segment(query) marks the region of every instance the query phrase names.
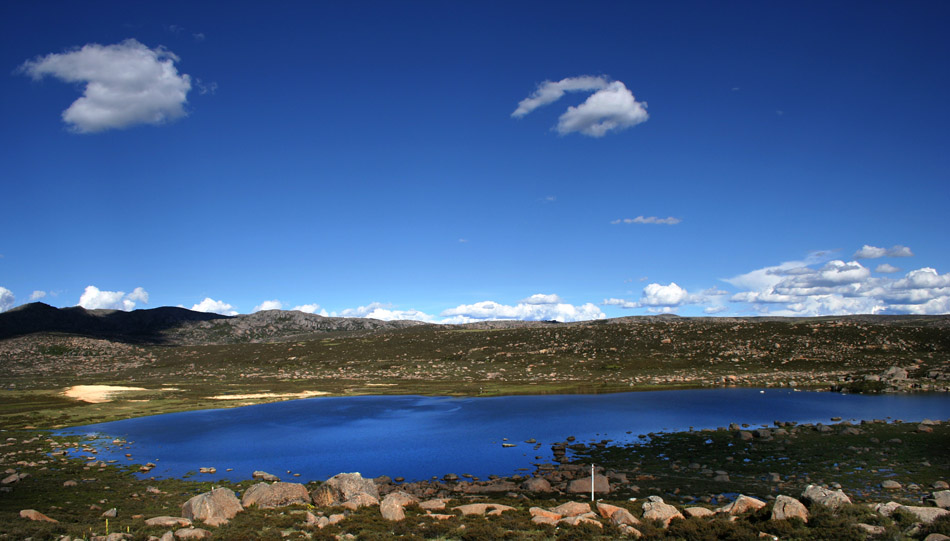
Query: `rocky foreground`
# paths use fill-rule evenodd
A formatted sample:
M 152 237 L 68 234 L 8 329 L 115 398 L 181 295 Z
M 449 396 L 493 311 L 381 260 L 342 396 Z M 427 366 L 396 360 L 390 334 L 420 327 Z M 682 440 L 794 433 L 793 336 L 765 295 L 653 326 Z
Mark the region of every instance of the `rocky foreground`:
M 735 426 L 715 430 L 651 436 L 646 443 L 628 449 L 567 441 L 554 444 L 554 463 L 541 464 L 533 474 L 477 480 L 449 473 L 438 480 L 405 482 L 384 477 L 367 480 L 357 473 L 343 473 L 322 482 L 288 483 L 266 472 L 254 472 L 255 479 L 235 483 L 137 479 L 131 472 L 148 466 L 122 467 L 91 459 L 68 458 L 67 450 L 78 449 L 94 455 L 87 443 L 20 431 L 7 437 L 0 450 L 4 472 L 0 497 L 0 539 L 108 540 L 245 539 L 379 539 L 392 537 L 454 539 L 585 539 L 589 538 L 700 539 L 948 539 L 950 534 L 950 500 L 948 454 L 950 423 L 929 420 L 924 423 L 879 423 L 820 425 L 778 424 L 770 429 Z M 783 471 L 768 472 L 774 465 L 756 466 L 755 451 L 794 461 Z M 805 459 L 824 450 L 836 454 L 834 465 Z M 599 462 L 592 477 L 588 461 Z M 690 447 L 697 441 L 704 441 L 702 450 Z M 590 501 L 592 487 L 597 501 Z

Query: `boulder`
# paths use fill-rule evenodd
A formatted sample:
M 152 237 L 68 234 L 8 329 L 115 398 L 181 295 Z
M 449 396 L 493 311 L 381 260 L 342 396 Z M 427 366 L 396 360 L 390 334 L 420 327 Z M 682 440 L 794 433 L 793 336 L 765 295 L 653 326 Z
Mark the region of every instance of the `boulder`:
M 567 492 L 572 493 L 591 494 L 591 477 L 589 476 L 583 478 L 572 480 L 568 486 Z M 593 479 L 593 484 L 594 492 L 597 493 L 606 494 L 610 492 L 610 487 L 608 478 L 603 475 L 595 475 Z
M 601 502 L 597 502 L 596 505 L 597 511 L 602 518 L 609 519 L 614 512 L 623 508 L 616 506 L 612 505 Z
M 881 483 L 881 487 L 888 490 L 898 490 L 902 488 L 901 484 L 899 482 L 892 480 L 886 480 Z
M 868 504 L 871 509 L 877 512 L 886 517 L 890 517 L 893 513 L 895 511 L 903 505 L 897 502 L 892 501 L 890 502 L 884 503 Z
M 266 509 L 298 504 L 307 504 L 311 502 L 309 494 L 305 486 L 298 483 L 277 482 L 272 484 L 264 483 L 255 484 L 246 490 L 241 501 L 242 506 L 246 508 L 254 505 Z
M 532 517 L 531 521 L 536 524 L 542 524 L 554 526 L 557 526 L 557 520 L 551 518 L 546 516 L 538 515 Z
M 626 509 L 622 508 L 618 508 L 610 517 L 611 523 L 618 526 L 625 525 L 632 526 L 640 524 L 640 521 Z
M 839 490 L 832 491 L 832 490 L 811 484 L 806 487 L 801 496 L 802 498 L 815 504 L 819 504 L 834 509 L 836 509 L 844 505 L 852 503 L 849 497 L 843 491 Z
M 211 526 L 218 526 L 226 523 L 244 509 L 231 489 L 223 488 L 218 488 L 189 499 L 182 507 L 182 516 L 194 520 L 199 520 Z
M 182 517 L 160 516 L 156 517 L 145 520 L 145 525 L 152 527 L 163 527 L 167 528 L 176 527 L 187 527 L 192 525 L 192 520 Z
M 427 511 L 431 511 L 444 510 L 446 506 L 447 501 L 444 499 L 440 499 L 438 498 L 425 501 L 419 503 L 420 508 Z
M 526 491 L 533 492 L 551 492 L 553 490 L 549 481 L 543 478 L 538 477 L 534 477 L 527 480 L 522 484 L 521 488 Z
M 100 517 L 105 518 L 116 518 L 117 516 L 117 508 L 112 508 L 108 510 L 107 510 L 100 515 Z
M 944 509 L 933 507 L 907 506 L 901 506 L 897 509 L 910 513 L 916 517 L 918 521 L 927 524 L 931 523 L 938 518 L 943 516 L 950 515 L 950 511 Z
M 577 502 L 568 502 L 566 503 L 551 509 L 550 511 L 563 517 L 579 516 L 583 514 L 592 512 L 589 504 Z
M 806 522 L 808 521 L 808 511 L 804 505 L 797 499 L 784 495 L 780 495 L 776 498 L 771 515 L 771 520 L 787 520 L 791 518 L 798 518 Z
M 939 533 L 932 533 L 925 537 L 923 541 L 950 541 L 950 537 Z
M 938 507 L 946 509 L 950 508 L 950 490 L 934 491 L 932 495 L 932 500 L 934 504 Z
M 20 510 L 19 515 L 20 517 L 34 521 L 38 521 L 54 523 L 58 523 L 58 521 L 47 516 L 35 510 L 31 509 Z
M 859 529 L 863 532 L 870 537 L 883 535 L 887 531 L 883 526 L 871 525 L 863 523 L 858 523 L 853 526 Z
M 349 499 L 342 504 L 344 508 L 355 511 L 361 507 L 376 506 L 380 504 L 379 500 L 371 495 L 366 493 L 359 493 Z
M 731 515 L 738 515 L 750 511 L 758 510 L 766 505 L 766 503 L 758 499 L 743 495 L 740 494 L 733 502 L 716 510 L 717 513 L 725 513 Z
M 409 504 L 418 503 L 418 499 L 411 495 L 401 491 L 397 491 L 387 495 L 382 501 L 380 505 L 380 510 L 382 515 L 386 520 L 395 521 L 402 521 L 405 517 L 404 507 Z
M 335 493 L 337 502 L 345 502 L 352 499 L 359 494 L 366 494 L 378 500 L 380 496 L 376 485 L 372 479 L 364 479 L 359 472 L 353 473 L 341 473 L 334 476 L 327 480 L 325 485 L 331 488 Z
M 544 518 L 552 522 L 549 523 L 554 524 L 564 516 L 549 510 L 538 507 L 531 507 L 529 510 L 530 515 L 535 518 L 540 517 Z
M 712 510 L 706 508 L 700 507 L 688 507 L 683 510 L 684 514 L 689 517 L 704 517 L 711 516 L 715 514 Z
M 665 529 L 669 524 L 674 518 L 685 519 L 683 515 L 673 506 L 665 503 L 659 502 L 649 501 L 643 504 L 643 518 L 649 520 L 659 520 Z
M 179 539 L 203 539 L 212 537 L 211 531 L 199 528 L 189 527 L 187 528 L 183 528 L 175 531 L 175 536 Z

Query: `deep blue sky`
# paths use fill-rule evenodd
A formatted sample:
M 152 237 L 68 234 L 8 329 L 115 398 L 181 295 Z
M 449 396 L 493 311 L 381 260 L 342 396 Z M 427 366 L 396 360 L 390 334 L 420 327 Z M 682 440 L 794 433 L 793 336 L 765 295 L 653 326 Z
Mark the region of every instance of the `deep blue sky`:
M 231 305 L 226 311 L 249 312 L 257 307 L 318 305 L 328 313 L 433 319 L 495 317 L 580 319 L 670 311 L 686 315 L 820 314 L 861 312 L 946 313 L 950 310 L 950 260 L 946 238 L 950 192 L 950 39 L 950 4 L 943 2 L 285 2 L 4 2 L 0 8 L 0 163 L 4 208 L 0 218 L 0 310 L 37 299 L 59 306 L 102 306 Z M 160 124 L 137 122 L 85 131 L 61 116 L 86 90 L 87 81 L 65 81 L 61 71 L 31 72 L 51 53 L 67 62 L 83 46 L 119 47 L 129 39 L 162 58 L 190 83 L 177 117 Z M 515 119 L 511 113 L 543 84 L 585 76 L 623 83 L 650 119 L 599 137 L 555 130 L 561 115 L 598 91 L 577 91 Z M 128 74 L 105 60 L 97 73 Z M 677 223 L 625 223 L 640 216 Z M 133 93 L 115 107 L 140 107 Z

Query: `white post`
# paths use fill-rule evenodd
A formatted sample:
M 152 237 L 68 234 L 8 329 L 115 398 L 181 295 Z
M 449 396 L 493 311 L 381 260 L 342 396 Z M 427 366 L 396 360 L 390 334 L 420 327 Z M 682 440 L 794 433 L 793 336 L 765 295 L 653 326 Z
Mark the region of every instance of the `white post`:
M 594 484 L 595 480 L 594 475 L 594 465 L 592 462 L 591 467 L 591 500 L 593 503 L 594 499 Z

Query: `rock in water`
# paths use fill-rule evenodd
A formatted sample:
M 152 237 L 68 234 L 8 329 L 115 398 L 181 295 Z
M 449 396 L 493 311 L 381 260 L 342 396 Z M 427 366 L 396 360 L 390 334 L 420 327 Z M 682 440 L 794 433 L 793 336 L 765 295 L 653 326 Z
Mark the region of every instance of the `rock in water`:
M 182 516 L 194 520 L 200 520 L 209 525 L 214 526 L 225 524 L 238 513 L 244 510 L 233 491 L 226 488 L 219 488 L 206 493 L 201 494 L 190 499 L 182 506 Z
M 805 522 L 808 522 L 808 512 L 804 505 L 796 499 L 788 496 L 780 495 L 776 498 L 771 515 L 771 520 L 786 520 L 792 518 L 799 518 Z
M 259 479 L 265 481 L 272 482 L 276 482 L 280 480 L 278 477 L 263 471 L 254 471 L 252 475 L 253 479 Z
M 274 508 L 297 504 L 308 504 L 312 502 L 305 486 L 298 483 L 277 482 L 272 484 L 260 483 L 251 486 L 244 494 L 241 501 L 242 506 L 246 508 L 252 505 L 256 505 L 261 508 Z

